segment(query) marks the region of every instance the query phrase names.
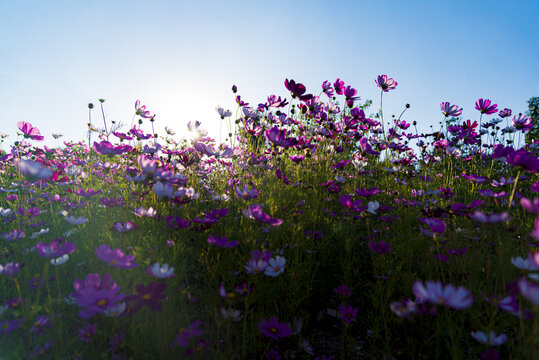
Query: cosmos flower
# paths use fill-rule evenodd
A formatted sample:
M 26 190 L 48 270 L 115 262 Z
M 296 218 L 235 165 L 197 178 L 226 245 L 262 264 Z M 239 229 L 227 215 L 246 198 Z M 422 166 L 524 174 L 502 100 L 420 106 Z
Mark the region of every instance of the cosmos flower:
M 73 253 L 76 249 L 76 245 L 71 242 L 65 242 L 63 238 L 59 238 L 53 240 L 49 245 L 43 242 L 39 242 L 36 246 L 36 248 L 38 255 L 45 258 L 49 258 L 49 259 Z
M 291 93 L 292 98 L 296 98 L 296 97 L 303 101 L 305 101 L 310 99 L 314 96 L 311 94 L 302 95 L 306 92 L 306 89 L 304 85 L 300 83 L 297 83 L 293 80 L 291 80 L 285 79 L 285 86 Z
M 117 231 L 121 233 L 126 232 L 133 230 L 139 226 L 135 225 L 134 225 L 133 221 L 130 221 L 122 223 L 120 222 L 116 222 L 114 223 L 112 228 Z
M 491 106 L 491 100 L 487 99 L 483 99 L 481 98 L 476 101 L 475 105 L 475 109 L 479 111 L 483 114 L 489 115 L 497 112 L 497 104 L 495 104 Z
M 518 288 L 519 290 L 521 295 L 529 301 L 536 306 L 539 306 L 539 284 L 537 283 L 528 282 L 527 278 L 525 277 L 524 277 L 519 280 L 518 284 Z
M 146 110 L 146 106 L 140 106 L 140 100 L 136 100 L 135 105 L 136 115 L 138 115 L 142 117 L 143 118 L 151 118 L 150 111 L 148 111 Z
M 104 244 L 97 248 L 96 249 L 96 253 L 97 257 L 111 266 L 123 268 L 128 269 L 135 268 L 138 264 L 134 262 L 135 258 L 133 255 L 125 255 L 121 249 L 111 249 L 108 245 Z
M 348 324 L 355 320 L 357 316 L 358 312 L 358 308 L 355 308 L 350 305 L 346 305 L 342 304 L 339 306 L 338 315 L 339 319 L 343 321 Z
M 495 331 L 490 331 L 486 333 L 482 331 L 478 331 L 476 332 L 471 332 L 471 335 L 474 339 L 483 344 L 491 346 L 497 346 L 501 345 L 505 343 L 508 337 L 504 334 L 496 335 Z
M 172 346 L 177 345 L 183 347 L 187 346 L 192 338 L 202 335 L 202 330 L 197 328 L 200 326 L 201 322 L 200 320 L 197 320 L 185 328 L 180 328 L 172 345 Z
M 520 169 L 525 171 L 536 172 L 539 170 L 539 159 L 533 154 L 524 149 L 520 149 L 515 151 L 512 151 L 506 154 L 506 159 L 508 163 Z
M 279 275 L 284 272 L 285 267 L 286 263 L 286 259 L 284 257 L 278 256 L 276 258 L 272 258 L 268 261 L 268 265 L 267 266 L 264 270 L 264 274 L 271 277 L 275 277 Z
M 448 102 L 441 102 L 440 107 L 442 112 L 445 117 L 457 117 L 461 115 L 463 110 L 459 109 L 457 105 L 452 105 Z
M 212 245 L 219 247 L 226 248 L 233 248 L 237 246 L 239 244 L 238 241 L 230 241 L 227 237 L 219 238 L 212 235 L 209 235 L 207 242 Z
M 18 128 L 22 131 L 25 138 L 27 139 L 29 138 L 36 141 L 43 141 L 44 137 L 43 136 L 42 137 L 38 128 L 32 126 L 30 123 L 22 121 L 17 123 Z
M 78 316 L 84 319 L 89 319 L 98 313 L 102 313 L 109 308 L 115 306 L 118 302 L 122 301 L 125 297 L 123 293 L 117 293 L 121 290 L 112 279 L 110 274 L 106 274 L 102 280 L 99 274 L 88 274 L 84 281 L 80 279 L 76 279 L 73 284 L 74 290 L 76 291 L 70 294 L 77 305 L 83 309 L 79 311 Z
M 258 328 L 262 333 L 262 334 L 275 340 L 279 340 L 281 338 L 287 337 L 291 335 L 292 331 L 289 323 L 280 323 L 277 318 L 273 316 L 267 321 L 262 317 L 257 324 Z
M 97 323 L 88 323 L 84 326 L 81 326 L 77 331 L 79 341 L 80 340 L 86 342 L 88 342 L 92 340 L 96 332 L 97 328 Z
M 147 286 L 140 284 L 136 286 L 137 294 L 131 295 L 125 298 L 125 301 L 129 303 L 131 302 L 135 302 L 134 306 L 131 309 L 131 314 L 135 314 L 144 306 L 149 307 L 151 311 L 160 311 L 162 308 L 161 301 L 166 299 L 166 295 L 162 293 L 167 289 L 167 284 L 164 282 L 156 283 L 152 282 Z
M 395 89 L 398 84 L 393 78 L 389 78 L 389 80 L 387 75 L 379 75 L 375 81 L 375 82 L 380 89 L 384 92 L 388 92 L 390 90 Z
M 151 275 L 157 278 L 162 279 L 169 278 L 175 276 L 174 271 L 174 267 L 168 267 L 170 266 L 166 263 L 161 266 L 157 261 L 153 266 L 149 266 L 147 272 Z
M 455 286 L 451 284 L 445 286 L 440 282 L 427 281 L 424 286 L 421 281 L 416 281 L 413 286 L 413 291 L 415 296 L 423 301 L 427 301 L 432 303 L 449 307 L 454 309 L 461 310 L 468 308 L 472 305 L 474 299 L 469 290 L 462 287 L 455 288 Z
M 277 218 L 272 218 L 267 214 L 262 211 L 262 205 L 249 205 L 248 209 L 243 209 L 242 212 L 245 217 L 249 219 L 254 219 L 259 221 L 270 225 L 275 226 L 281 225 L 283 221 Z

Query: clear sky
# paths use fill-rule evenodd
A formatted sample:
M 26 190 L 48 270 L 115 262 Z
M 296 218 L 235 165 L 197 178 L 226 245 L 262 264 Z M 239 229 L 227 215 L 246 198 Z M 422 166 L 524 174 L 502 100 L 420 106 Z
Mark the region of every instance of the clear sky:
M 473 103 L 479 98 L 487 98 L 517 114 L 527 110 L 526 100 L 539 94 L 539 1 L 474 1 L 383 1 L 255 1 L 197 1 L 163 0 L 142 1 L 84 0 L 0 1 L 0 102 L 1 106 L 0 131 L 9 134 L 8 144 L 16 139 L 16 121 L 27 121 L 40 129 L 48 146 L 60 145 L 50 135 L 56 131 L 65 135 L 61 140 L 84 140 L 88 120 L 88 102 L 98 104 L 97 98 L 103 98 L 107 119 L 130 124 L 137 98 L 156 116 L 156 131 L 163 135 L 165 125 L 176 129 L 178 141 L 188 121 L 198 120 L 217 137 L 220 119 L 215 111 L 216 104 L 236 111 L 231 85 L 236 84 L 243 99 L 256 106 L 272 94 L 290 97 L 283 83 L 287 77 L 306 84 L 308 92 L 319 94 L 322 81 L 340 78 L 357 89 L 361 99 L 373 99 L 372 113 L 379 107 L 379 90 L 373 82 L 377 75 L 386 74 L 399 82 L 396 89 L 384 95 L 384 115 L 399 114 L 407 102 L 412 105 L 403 118 L 409 122 L 417 120 L 421 132 L 442 120 L 439 103 L 445 100 L 464 108 L 464 119 L 479 120 Z M 100 112 L 93 110 L 94 122 L 101 126 Z

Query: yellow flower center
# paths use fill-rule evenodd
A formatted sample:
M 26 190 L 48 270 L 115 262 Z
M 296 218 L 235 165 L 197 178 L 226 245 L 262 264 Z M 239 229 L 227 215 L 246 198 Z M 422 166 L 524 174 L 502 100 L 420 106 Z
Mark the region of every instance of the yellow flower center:
M 151 298 L 151 294 L 145 294 L 142 298 L 145 300 L 149 300 Z
M 107 304 L 107 301 L 103 299 L 101 301 L 100 299 L 97 303 L 98 306 L 103 306 Z

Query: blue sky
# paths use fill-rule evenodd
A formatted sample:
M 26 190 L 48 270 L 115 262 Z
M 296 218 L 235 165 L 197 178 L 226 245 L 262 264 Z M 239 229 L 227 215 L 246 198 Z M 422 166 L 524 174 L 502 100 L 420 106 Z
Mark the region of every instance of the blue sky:
M 61 144 L 50 136 L 54 132 L 64 133 L 62 140 L 84 140 L 88 120 L 88 103 L 103 97 L 107 119 L 130 124 L 134 113 L 134 102 L 139 98 L 156 117 L 156 132 L 163 134 L 165 125 L 175 129 L 179 140 L 187 122 L 198 120 L 217 138 L 220 120 L 214 109 L 217 104 L 236 111 L 231 85 L 236 84 L 243 99 L 253 104 L 263 103 L 270 94 L 290 97 L 283 84 L 286 77 L 304 83 L 308 91 L 318 95 L 322 81 L 339 78 L 357 89 L 361 99 L 373 99 L 372 113 L 379 107 L 379 90 L 373 82 L 377 75 L 386 74 L 399 82 L 396 89 L 384 95 L 384 115 L 399 114 L 407 102 L 412 105 L 403 118 L 409 122 L 417 121 L 422 132 L 441 121 L 440 102 L 448 101 L 463 108 L 464 119 L 478 120 L 479 114 L 473 107 L 478 98 L 490 98 L 502 108 L 512 108 L 514 113 L 526 112 L 529 97 L 539 96 L 539 39 L 539 1 L 266 1 L 78 1 L 0 1 L 0 33 L 0 96 L 2 107 L 0 131 L 9 134 L 8 144 L 16 139 L 16 121 L 27 121 L 40 129 L 48 146 Z M 93 111 L 94 122 L 101 123 L 100 113 Z

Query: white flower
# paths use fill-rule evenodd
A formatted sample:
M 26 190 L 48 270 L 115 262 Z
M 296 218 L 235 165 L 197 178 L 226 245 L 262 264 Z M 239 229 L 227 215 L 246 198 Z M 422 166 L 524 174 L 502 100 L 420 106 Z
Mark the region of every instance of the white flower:
M 60 257 L 56 258 L 50 260 L 51 265 L 57 266 L 61 265 L 65 263 L 69 260 L 69 256 L 66 254 Z
M 29 237 L 33 239 L 38 237 L 39 236 L 44 235 L 48 233 L 49 233 L 49 228 L 45 228 L 47 229 L 39 229 L 41 230 L 37 232 L 32 234 L 32 235 Z
M 141 217 L 149 217 L 151 218 L 156 216 L 156 210 L 151 207 L 147 209 L 144 208 L 144 207 L 134 208 L 134 215 Z
M 231 319 L 236 322 L 241 320 L 242 318 L 241 312 L 238 310 L 231 308 L 226 309 L 224 308 L 220 308 L 221 313 L 224 319 Z
M 0 216 L 2 217 L 6 217 L 12 214 L 13 213 L 12 209 L 8 208 L 4 209 L 3 207 L 0 207 Z
M 81 217 L 76 218 L 72 215 L 64 218 L 68 223 L 69 223 L 73 225 L 81 225 L 88 222 L 88 219 Z
M 275 258 L 271 258 L 269 261 L 268 266 L 264 269 L 264 274 L 268 276 L 274 277 L 284 272 L 285 267 L 286 263 L 286 259 L 284 257 L 278 256 Z
M 339 183 L 344 183 L 345 181 L 344 177 L 343 177 L 339 175 L 338 175 L 335 177 L 335 181 Z
M 376 213 L 380 206 L 380 203 L 377 201 L 371 201 L 369 202 L 368 203 L 368 207 L 367 211 L 371 213 L 372 214 L 376 215 Z
M 153 276 L 160 279 L 169 278 L 173 276 L 175 276 L 173 267 L 169 268 L 169 265 L 166 263 L 161 266 L 160 265 L 160 264 L 156 262 L 153 266 L 149 267 L 148 268 L 148 272 Z
M 165 130 L 167 134 L 172 136 L 176 134 L 176 132 L 172 129 L 167 126 L 165 126 Z
M 0 305 L 0 315 L 1 317 L 8 308 L 8 306 L 4 305 Z
M 63 236 L 66 238 L 70 237 L 72 235 L 78 231 L 75 227 L 74 229 L 69 230 L 63 233 Z

